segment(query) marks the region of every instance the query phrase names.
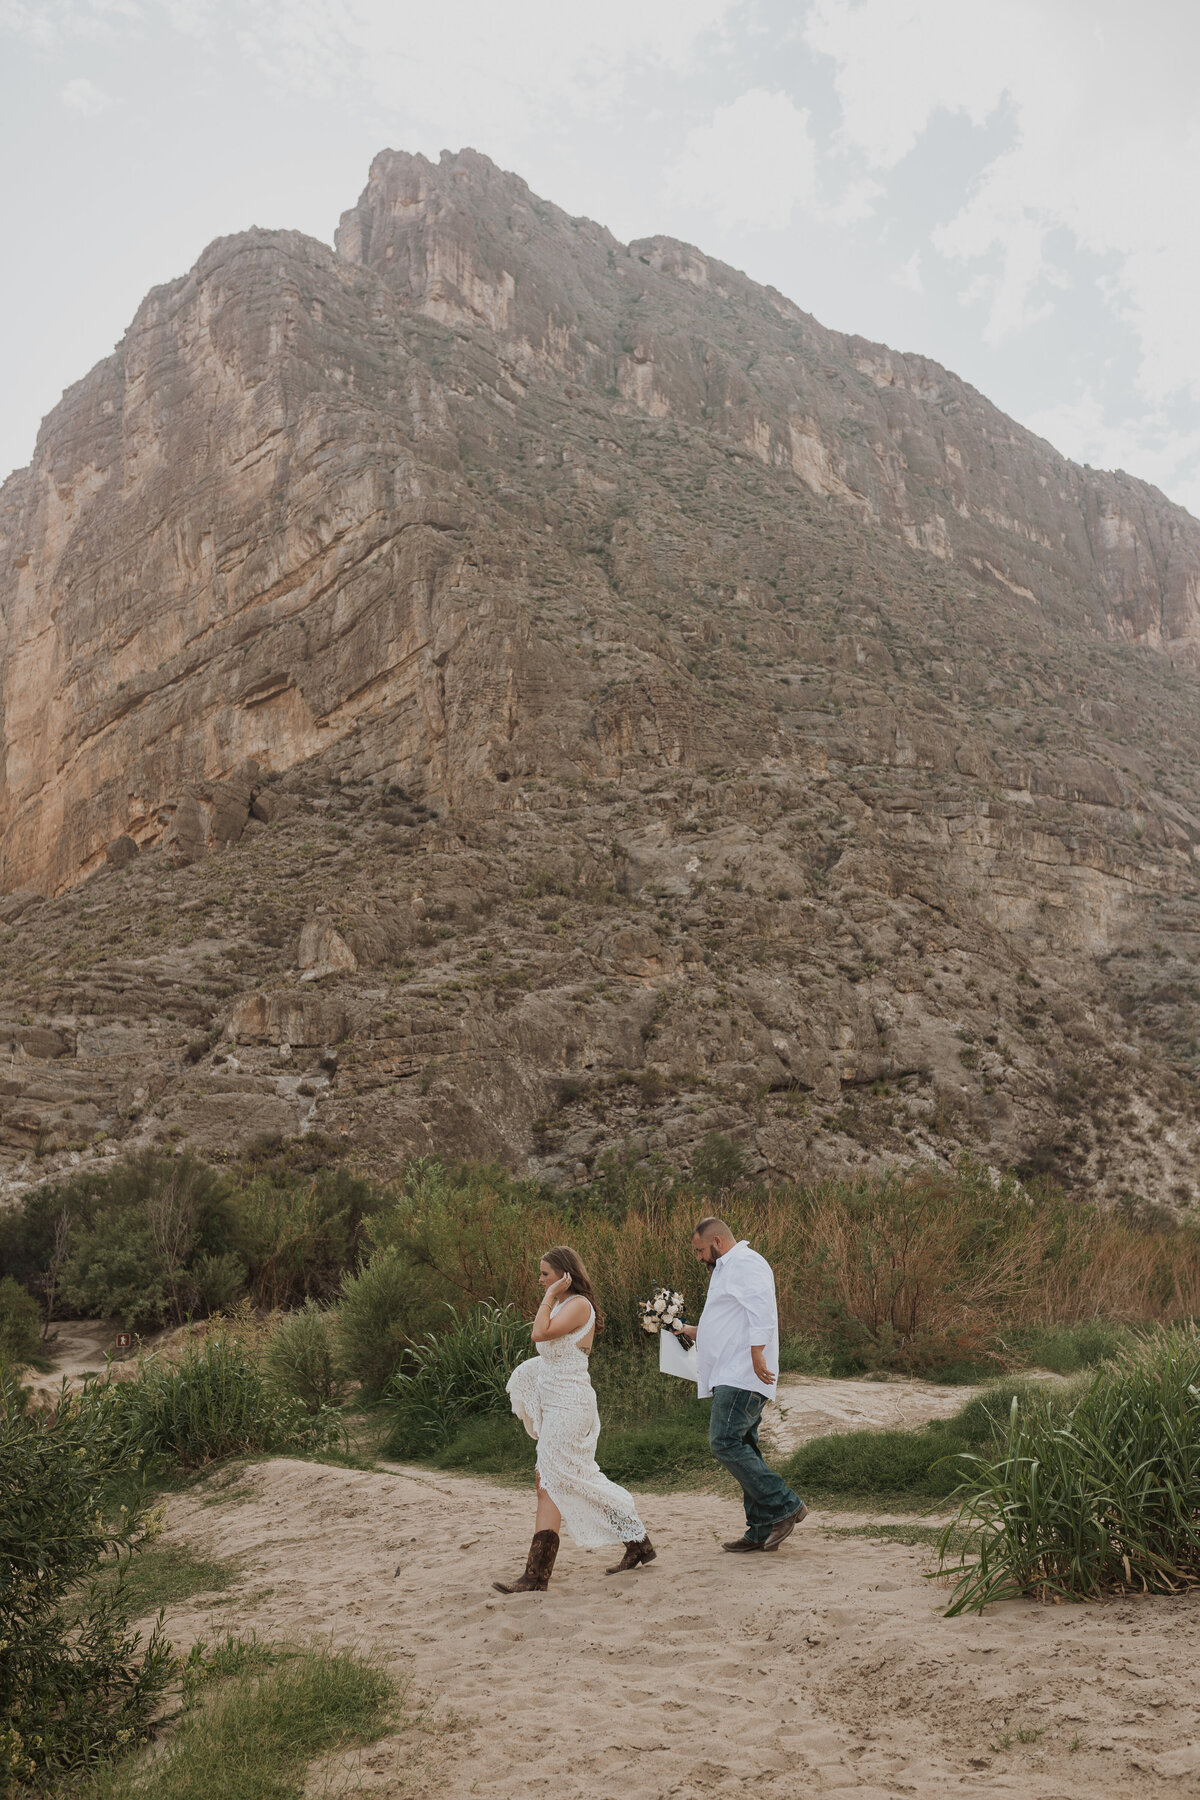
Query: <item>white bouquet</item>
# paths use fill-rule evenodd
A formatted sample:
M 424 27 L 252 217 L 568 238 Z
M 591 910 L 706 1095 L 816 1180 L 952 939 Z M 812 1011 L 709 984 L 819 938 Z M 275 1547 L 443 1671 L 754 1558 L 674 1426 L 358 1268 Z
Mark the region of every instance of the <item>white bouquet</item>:
M 643 1330 L 653 1336 L 665 1328 L 676 1334 L 682 1324 L 685 1304 L 683 1295 L 663 1286 L 656 1290 L 651 1299 L 638 1301 L 638 1309 Z

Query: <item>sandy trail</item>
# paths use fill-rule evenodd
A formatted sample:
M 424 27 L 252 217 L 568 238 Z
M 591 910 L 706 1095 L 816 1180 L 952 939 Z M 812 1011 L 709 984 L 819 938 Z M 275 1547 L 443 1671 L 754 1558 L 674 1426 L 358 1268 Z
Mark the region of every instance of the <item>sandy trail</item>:
M 245 1563 L 241 1585 L 222 1603 L 191 1602 L 167 1621 L 177 1643 L 233 1628 L 293 1640 L 315 1633 L 373 1650 L 413 1677 L 411 1696 L 429 1703 L 425 1723 L 313 1774 L 309 1792 L 475 1795 L 495 1800 L 686 1800 L 747 1793 L 779 1800 L 843 1790 L 866 1800 L 926 1800 L 952 1791 L 1052 1800 L 1200 1793 L 1200 1719 L 1194 1671 L 1200 1644 L 1200 1599 L 1126 1601 L 1099 1608 L 1005 1604 L 981 1618 L 943 1619 L 944 1590 L 923 1579 L 930 1552 L 834 1534 L 844 1518 L 814 1516 L 773 1556 L 729 1557 L 719 1540 L 741 1529 L 737 1503 L 715 1494 L 650 1495 L 638 1501 L 661 1554 L 653 1566 L 622 1578 L 605 1577 L 606 1554 L 564 1547 L 548 1594 L 500 1597 L 489 1583 L 519 1572 L 531 1529 L 531 1497 L 522 1491 L 422 1471 L 366 1473 L 282 1459 L 223 1472 L 169 1504 L 168 1539 Z
M 939 1385 L 915 1379 L 890 1378 L 884 1381 L 781 1375 L 779 1379 L 777 1401 L 768 1405 L 761 1427 L 776 1454 L 785 1455 L 807 1440 L 836 1433 L 870 1429 L 915 1428 L 932 1420 L 953 1417 L 980 1388 Z

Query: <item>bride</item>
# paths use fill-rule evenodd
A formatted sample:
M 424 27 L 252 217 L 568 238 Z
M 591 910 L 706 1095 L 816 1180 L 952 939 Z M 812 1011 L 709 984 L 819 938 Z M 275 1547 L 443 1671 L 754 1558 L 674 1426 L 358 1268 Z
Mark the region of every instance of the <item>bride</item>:
M 624 1543 L 624 1559 L 606 1572 L 612 1574 L 652 1561 L 657 1556 L 628 1492 L 604 1476 L 594 1458 L 601 1423 L 586 1361 L 600 1322 L 590 1279 L 577 1253 L 562 1245 L 547 1251 L 540 1263 L 539 1282 L 545 1294 L 531 1329 L 537 1355 L 516 1367 L 506 1386 L 514 1412 L 538 1443 L 536 1470 L 537 1504 L 535 1530 L 524 1574 L 511 1584 L 493 1583 L 500 1592 L 545 1591 L 555 1562 L 563 1526 L 583 1549 Z

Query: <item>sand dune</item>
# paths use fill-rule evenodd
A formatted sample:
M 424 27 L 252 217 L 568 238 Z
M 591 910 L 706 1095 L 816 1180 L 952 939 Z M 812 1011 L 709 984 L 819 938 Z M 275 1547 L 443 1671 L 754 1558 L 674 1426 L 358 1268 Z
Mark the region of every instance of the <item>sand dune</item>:
M 737 1504 L 715 1494 L 646 1496 L 643 1511 L 661 1554 L 654 1566 L 619 1579 L 604 1576 L 605 1554 L 564 1547 L 548 1594 L 500 1597 L 489 1584 L 520 1569 L 530 1530 L 531 1500 L 524 1492 L 418 1470 L 366 1473 L 281 1459 L 223 1473 L 170 1503 L 167 1537 L 246 1564 L 233 1599 L 209 1611 L 201 1598 L 168 1620 L 177 1641 L 230 1628 L 295 1639 L 315 1632 L 377 1651 L 411 1679 L 410 1706 L 427 1709 L 419 1725 L 314 1773 L 308 1789 L 398 1797 L 425 1794 L 575 1800 L 687 1800 L 748 1793 L 779 1800 L 843 1790 L 865 1800 L 927 1800 L 952 1792 L 1052 1800 L 1200 1793 L 1200 1723 L 1194 1673 L 1200 1645 L 1200 1599 L 1126 1601 L 1100 1608 L 1004 1605 L 979 1618 L 943 1619 L 944 1590 L 924 1579 L 929 1552 L 835 1534 L 845 1518 L 815 1516 L 774 1556 L 729 1557 L 718 1544 L 740 1526 Z

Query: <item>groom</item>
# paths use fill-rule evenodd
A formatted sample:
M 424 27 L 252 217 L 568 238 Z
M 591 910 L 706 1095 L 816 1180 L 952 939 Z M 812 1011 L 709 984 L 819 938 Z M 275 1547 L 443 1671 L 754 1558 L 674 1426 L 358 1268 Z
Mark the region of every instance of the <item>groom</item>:
M 723 1220 L 708 1216 L 698 1222 L 692 1237 L 693 1253 L 711 1272 L 708 1295 L 698 1326 L 683 1326 L 680 1333 L 696 1342 L 699 1398 L 711 1396 L 710 1448 L 743 1488 L 747 1529 L 743 1538 L 722 1545 L 729 1552 L 775 1551 L 805 1516 L 808 1509 L 778 1474 L 768 1467 L 758 1447 L 759 1423 L 775 1384 L 778 1355 L 778 1329 L 774 1279 L 770 1265 L 743 1240 L 737 1241 Z

